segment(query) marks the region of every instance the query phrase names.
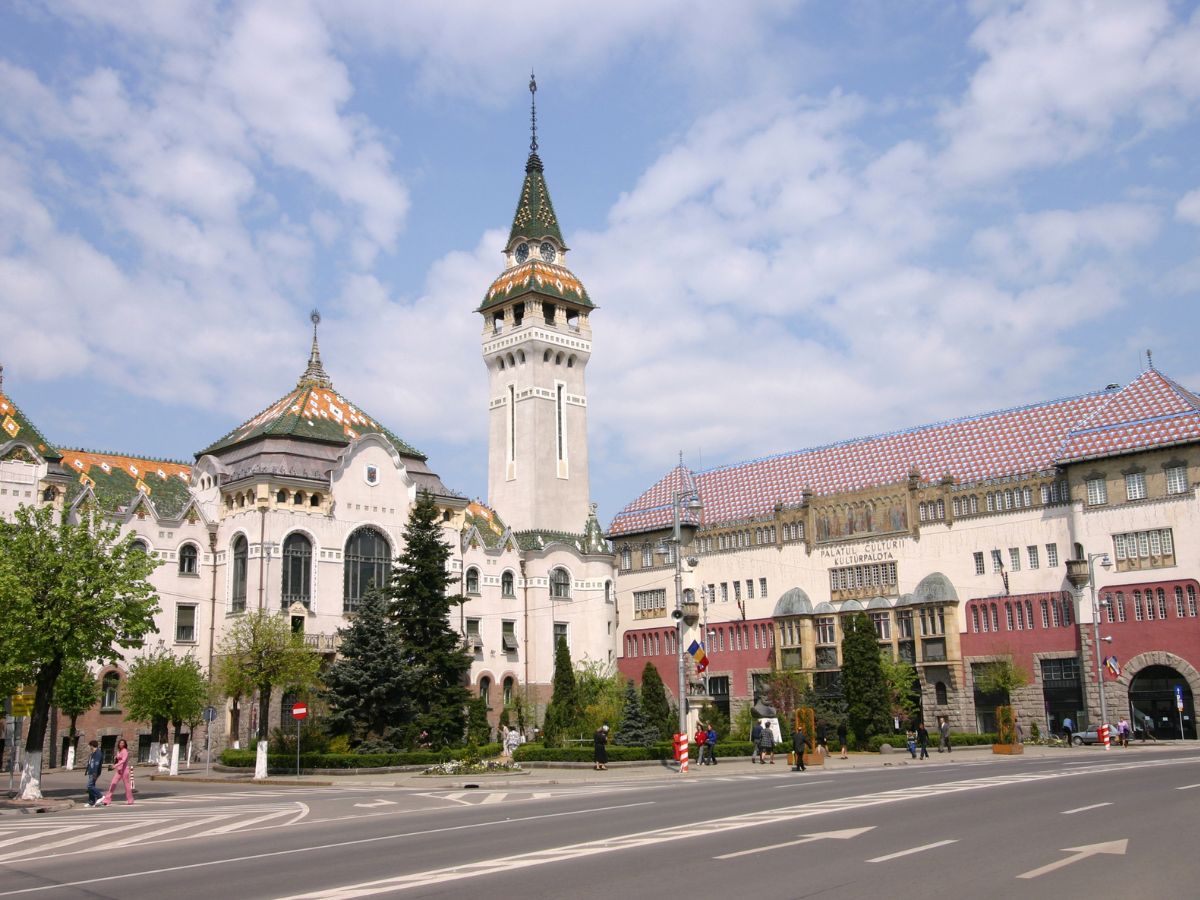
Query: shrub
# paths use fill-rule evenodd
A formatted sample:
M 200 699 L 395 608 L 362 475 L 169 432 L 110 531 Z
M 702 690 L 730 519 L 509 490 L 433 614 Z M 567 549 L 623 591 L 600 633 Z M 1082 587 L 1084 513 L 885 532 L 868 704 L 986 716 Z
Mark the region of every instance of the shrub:
M 429 766 L 451 759 L 465 759 L 471 751 L 465 747 L 451 750 L 426 750 L 384 753 L 302 753 L 300 759 L 301 769 L 340 769 L 377 768 L 401 766 Z M 224 750 L 220 757 L 221 764 L 229 767 L 252 768 L 255 764 L 256 753 L 245 750 Z M 296 755 L 272 754 L 268 756 L 268 769 L 280 771 L 295 771 Z M 478 748 L 478 755 L 493 756 L 500 754 L 500 744 L 488 744 Z
M 950 738 L 951 747 L 958 746 L 989 745 L 997 742 L 997 735 L 993 733 L 978 734 L 966 733 L 951 733 Z M 907 749 L 905 734 L 897 735 L 875 735 L 868 742 L 868 749 L 873 752 L 878 752 L 883 744 L 888 744 L 897 749 Z

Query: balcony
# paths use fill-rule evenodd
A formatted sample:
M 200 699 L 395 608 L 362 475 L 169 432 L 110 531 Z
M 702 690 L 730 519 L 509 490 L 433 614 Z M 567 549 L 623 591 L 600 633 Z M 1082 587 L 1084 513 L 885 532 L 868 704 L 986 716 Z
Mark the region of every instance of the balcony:
M 304 643 L 306 648 L 321 653 L 335 653 L 340 646 L 341 640 L 341 635 L 337 633 L 331 634 L 324 634 L 304 633 Z

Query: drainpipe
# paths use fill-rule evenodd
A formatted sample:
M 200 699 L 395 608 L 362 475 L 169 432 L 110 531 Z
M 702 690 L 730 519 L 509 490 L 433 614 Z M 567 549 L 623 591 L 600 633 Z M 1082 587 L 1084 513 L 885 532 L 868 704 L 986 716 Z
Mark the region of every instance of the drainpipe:
M 261 612 L 264 608 L 264 597 L 266 552 L 265 537 L 265 518 L 267 510 L 266 502 L 259 505 L 260 517 L 260 573 L 258 593 L 259 597 L 258 607 Z
M 529 616 L 528 583 L 526 575 L 526 560 L 520 559 L 519 565 L 522 581 L 523 613 L 523 636 L 524 650 L 523 654 L 524 690 L 527 706 L 530 701 L 530 673 L 529 646 Z
M 217 542 L 217 525 L 209 526 L 209 546 L 212 559 L 211 589 L 210 598 L 210 627 L 208 659 L 208 667 L 209 679 L 213 678 L 214 649 L 215 639 L 215 626 L 217 607 L 217 566 L 216 562 Z

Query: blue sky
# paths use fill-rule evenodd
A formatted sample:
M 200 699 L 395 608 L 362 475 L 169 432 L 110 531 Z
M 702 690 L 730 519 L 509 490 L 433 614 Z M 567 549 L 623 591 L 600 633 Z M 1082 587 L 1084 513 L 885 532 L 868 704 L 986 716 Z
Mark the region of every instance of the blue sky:
M 1194 346 L 1200 288 L 1200 22 L 1194 2 L 787 2 L 446 3 L 333 0 L 209 4 L 200 0 L 18 1 L 0 7 L 0 354 L 7 391 L 58 444 L 184 459 L 286 393 L 306 363 L 309 309 L 322 310 L 322 356 L 338 390 L 425 452 L 449 486 L 486 499 L 486 381 L 474 308 L 497 273 L 528 150 L 528 71 L 537 69 L 540 153 L 576 271 L 597 304 L 589 385 L 593 493 L 605 521 L 657 479 L 678 457 L 699 468 L 1086 391 L 1135 378 L 1152 347 L 1157 368 L 1200 389 Z

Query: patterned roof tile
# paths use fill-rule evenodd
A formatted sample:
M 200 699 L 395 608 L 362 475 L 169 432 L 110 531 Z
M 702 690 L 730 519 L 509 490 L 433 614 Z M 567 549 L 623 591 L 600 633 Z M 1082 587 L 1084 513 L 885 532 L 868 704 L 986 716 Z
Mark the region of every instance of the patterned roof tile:
M 477 311 L 482 311 L 525 293 L 536 292 L 591 308 L 593 304 L 579 279 L 568 269 L 560 264 L 531 259 L 523 264 L 510 268 L 497 277 L 488 290 L 485 299 Z
M 165 518 L 177 518 L 182 514 L 190 498 L 191 466 L 186 463 L 83 450 L 65 449 L 61 465 L 76 479 L 67 497 L 70 502 L 85 488 L 90 487 L 104 510 L 114 512 L 127 508 L 141 493 L 150 499 L 159 515 Z
M 7 395 L 0 391 L 0 442 L 21 439 L 34 446 L 43 459 L 51 461 L 60 459 L 61 455 L 57 448 L 48 441 Z

